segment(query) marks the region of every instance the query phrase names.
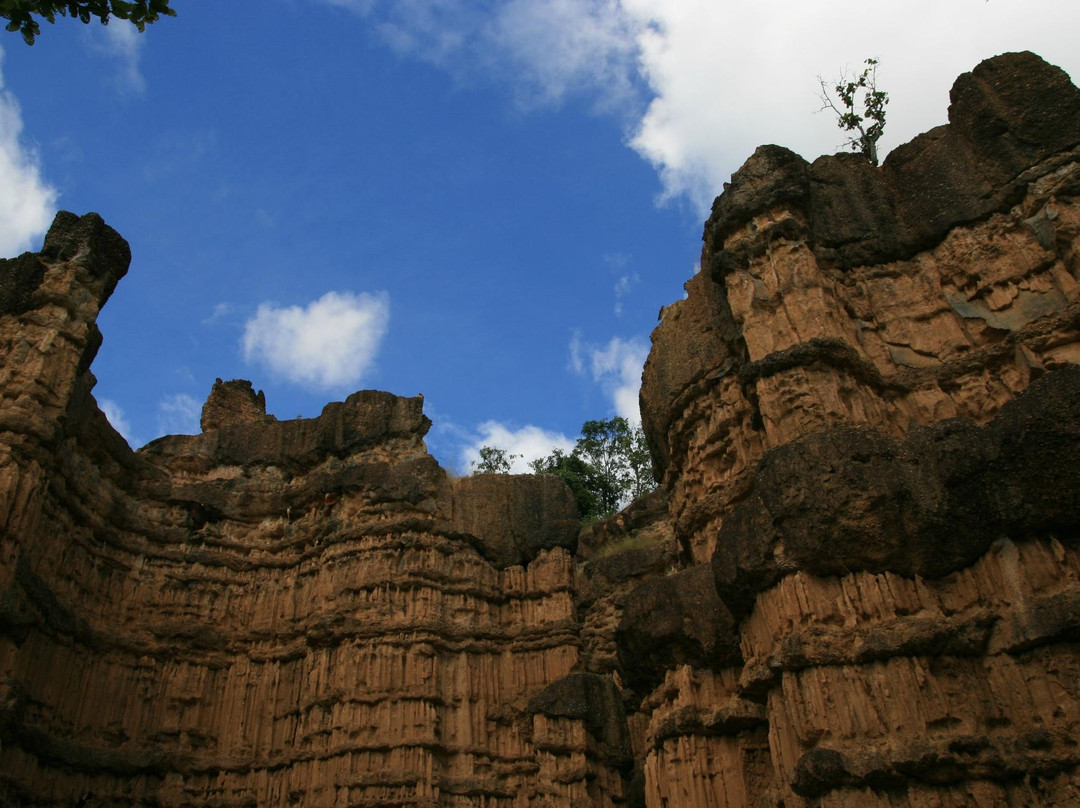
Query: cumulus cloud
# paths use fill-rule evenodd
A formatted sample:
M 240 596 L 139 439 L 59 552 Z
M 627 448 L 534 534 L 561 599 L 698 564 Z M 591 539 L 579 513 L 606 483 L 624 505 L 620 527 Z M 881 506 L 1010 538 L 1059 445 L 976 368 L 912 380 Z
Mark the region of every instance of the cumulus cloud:
M 160 435 L 183 434 L 198 434 L 201 430 L 200 422 L 201 410 L 201 403 L 189 394 L 181 393 L 164 397 L 158 404 L 158 430 Z
M 570 342 L 570 366 L 574 372 L 592 379 L 610 396 L 615 413 L 636 425 L 641 422 L 638 398 L 640 389 L 642 368 L 649 352 L 649 343 L 643 338 L 634 338 L 626 340 L 617 337 L 613 338 L 605 345 L 597 345 L 584 342 L 576 333 Z
M 122 408 L 113 400 L 104 398 L 99 401 L 99 407 L 113 428 L 131 445 L 135 447 L 136 443 L 133 437 L 133 431 L 130 423 Z
M 550 431 L 531 425 L 518 428 L 513 428 L 495 421 L 488 421 L 478 426 L 478 432 L 473 442 L 461 451 L 461 466 L 465 473 L 470 473 L 474 463 L 478 462 L 480 458 L 479 451 L 482 446 L 487 446 L 504 450 L 513 457 L 511 463 L 511 473 L 530 473 L 533 469 L 528 465 L 532 461 L 549 455 L 556 447 L 568 453 L 574 449 L 575 440 L 557 432 Z
M 383 292 L 372 294 L 331 291 L 304 307 L 297 306 L 279 307 L 266 303 L 260 305 L 255 316 L 247 321 L 241 343 L 243 356 L 247 361 L 260 363 L 278 376 L 305 387 L 326 390 L 354 387 L 371 367 L 389 324 L 389 296 Z
M 12 256 L 35 246 L 50 224 L 56 209 L 57 191 L 42 178 L 40 160 L 36 151 L 22 139 L 23 124 L 20 107 L 15 97 L 4 88 L 3 77 L 0 73 L 0 187 L 4 191 L 0 196 L 0 256 Z M 0 62 L 4 56 L 0 49 Z
M 510 84 L 516 97 L 555 104 L 571 96 L 592 98 L 598 108 L 616 112 L 629 129 L 628 144 L 655 167 L 662 184 L 661 200 L 684 199 L 702 214 L 733 171 L 762 143 L 784 144 L 809 159 L 841 147 L 844 137 L 829 114 L 813 114 L 820 108 L 818 75 L 829 80 L 871 56 L 881 59 L 879 86 L 891 95 L 882 153 L 945 120 L 949 89 L 955 77 L 989 56 L 1009 50 L 1031 49 L 1080 78 L 1080 56 L 1073 33 L 1080 27 L 1080 5 L 1073 0 L 1030 0 L 1026 3 L 923 0 L 868 6 L 861 0 L 826 0 L 820 3 L 774 0 L 745 3 L 719 0 L 323 0 L 360 11 L 401 54 L 428 60 L 454 72 L 479 70 L 498 83 Z

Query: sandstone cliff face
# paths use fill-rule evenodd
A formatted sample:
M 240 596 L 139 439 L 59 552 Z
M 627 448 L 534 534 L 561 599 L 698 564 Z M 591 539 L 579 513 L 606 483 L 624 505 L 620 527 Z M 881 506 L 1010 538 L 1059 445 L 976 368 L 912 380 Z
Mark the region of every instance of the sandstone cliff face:
M 40 253 L 0 262 L 0 804 L 56 806 L 771 806 L 1011 806 L 1080 804 L 1080 302 L 1080 93 L 1061 72 L 1028 53 L 993 58 L 956 81 L 949 123 L 896 150 L 879 170 L 844 154 L 808 163 L 778 146 L 761 147 L 733 177 L 706 224 L 701 273 L 687 283 L 688 298 L 665 308 L 643 376 L 642 413 L 663 487 L 609 521 L 580 530 L 572 494 L 553 476 L 449 478 L 425 450 L 422 400 L 363 390 L 312 419 L 275 421 L 249 381 L 217 381 L 203 410 L 201 435 L 165 437 L 133 453 L 94 404 L 89 366 L 101 340 L 93 321 L 131 260 L 126 243 L 95 215 L 59 214 Z
M 1061 805 L 1079 803 L 1080 657 L 1077 653 L 1080 420 L 1080 93 L 1062 72 L 1028 53 L 989 59 L 954 84 L 949 123 L 894 151 L 879 170 L 850 154 L 807 162 L 779 146 L 762 146 L 732 178 L 706 226 L 700 273 L 687 283 L 688 297 L 664 309 L 643 376 L 642 411 L 685 564 L 711 570 L 725 614 L 713 621 L 717 643 L 738 661 L 671 659 L 664 682 L 639 703 L 649 722 L 643 749 L 646 804 L 833 806 Z M 682 634 L 689 635 L 698 608 L 684 608 Z
M 424 449 L 422 401 L 365 390 L 326 408 L 319 418 L 279 422 L 265 416 L 265 401 L 246 382 L 217 382 L 203 412 L 203 434 L 161 438 L 135 454 L 110 427 L 90 397 L 89 363 L 99 341 L 93 320 L 130 259 L 124 241 L 96 216 L 59 215 L 40 253 L 4 264 L 0 431 L 0 802 L 6 805 L 256 805 L 534 805 L 607 804 L 622 800 L 625 720 L 598 736 L 592 710 L 566 710 L 573 694 L 544 691 L 580 666 L 571 556 L 577 540 L 577 513 L 571 494 L 555 477 L 449 479 Z M 614 700 L 609 678 L 596 690 L 603 706 Z
M 687 557 L 700 564 L 710 558 L 723 511 L 746 494 L 750 473 L 767 450 L 834 423 L 867 424 L 897 437 L 913 426 L 960 416 L 982 424 L 1041 372 L 1080 360 L 1076 338 L 1080 169 L 1080 94 L 1064 73 L 1029 54 L 1015 54 L 988 61 L 955 83 L 949 123 L 892 152 L 879 171 L 854 154 L 822 157 L 810 165 L 782 147 L 762 146 L 734 176 L 706 225 L 700 273 L 687 283 L 688 298 L 665 308 L 644 373 L 642 399 L 646 431 L 672 497 L 672 510 Z

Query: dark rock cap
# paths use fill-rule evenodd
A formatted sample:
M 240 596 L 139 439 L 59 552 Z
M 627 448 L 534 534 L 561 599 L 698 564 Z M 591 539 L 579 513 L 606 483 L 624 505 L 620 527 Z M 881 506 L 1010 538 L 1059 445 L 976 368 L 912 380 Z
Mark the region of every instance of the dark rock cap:
M 553 475 L 520 475 L 484 474 L 453 480 L 452 511 L 452 531 L 473 537 L 482 555 L 489 561 L 499 567 L 525 563 L 533 559 L 541 550 L 564 546 L 572 552 L 576 549 L 580 524 L 577 506 L 572 493 L 564 481 Z
M 810 164 L 791 151 L 777 146 L 761 146 L 727 183 L 705 227 L 702 267 L 714 266 L 726 240 L 757 215 L 782 205 L 806 216 L 809 239 L 819 260 L 842 269 L 905 259 L 940 242 L 951 228 L 983 219 L 1018 202 L 1027 184 L 1039 175 L 1028 175 L 1030 169 L 1080 145 L 1080 92 L 1064 71 L 1028 51 L 992 57 L 957 79 L 950 94 L 949 124 L 921 135 L 892 151 L 879 169 L 857 154 L 823 155 Z
M 718 593 L 737 618 L 747 615 L 758 593 L 772 586 L 781 576 L 800 570 L 823 576 L 865 571 L 938 578 L 972 564 L 997 538 L 1055 534 L 1064 542 L 1073 542 L 1080 517 L 1080 366 L 1070 365 L 1043 376 L 1003 408 L 984 428 L 959 419 L 912 430 L 902 442 L 868 427 L 836 426 L 769 450 L 756 468 L 752 493 L 723 520 L 712 561 Z
M 99 305 L 103 305 L 114 289 L 118 281 L 127 273 L 131 259 L 131 252 L 127 241 L 115 230 L 107 225 L 99 214 L 91 212 L 80 217 L 67 211 L 59 211 L 46 235 L 41 255 L 48 261 L 65 261 L 80 258 L 93 275 L 105 280 L 102 296 L 98 299 Z

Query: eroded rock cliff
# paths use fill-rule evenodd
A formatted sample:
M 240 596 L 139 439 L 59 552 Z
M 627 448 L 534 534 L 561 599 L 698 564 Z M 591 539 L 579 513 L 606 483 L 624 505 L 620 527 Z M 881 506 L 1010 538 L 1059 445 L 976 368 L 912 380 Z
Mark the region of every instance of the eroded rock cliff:
M 318 418 L 276 421 L 250 382 L 217 380 L 203 411 L 201 435 L 164 437 L 133 453 L 95 406 L 90 365 L 101 340 L 94 320 L 131 260 L 126 242 L 95 215 L 59 214 L 41 250 L 0 264 L 0 804 L 56 806 L 739 806 L 870 806 L 1063 805 L 1080 803 L 1080 200 L 1080 94 L 1063 73 L 1028 53 L 991 59 L 956 81 L 949 123 L 894 151 L 879 170 L 847 154 L 807 162 L 778 146 L 761 147 L 731 179 L 706 226 L 700 273 L 687 283 L 687 298 L 664 309 L 643 378 L 642 411 L 662 488 L 608 521 L 580 530 L 572 494 L 554 476 L 449 478 L 425 450 L 422 400 L 366 390 L 327 406 Z
M 646 804 L 833 806 L 1065 805 L 1080 802 L 1078 579 L 1080 420 L 1080 93 L 1061 71 L 1026 52 L 990 59 L 956 81 L 948 123 L 893 151 L 879 170 L 855 155 L 824 156 L 811 164 L 780 146 L 762 146 L 731 179 L 706 225 L 700 273 L 687 283 L 687 298 L 664 309 L 643 376 L 641 413 L 666 490 L 682 560 L 693 569 L 712 568 L 719 599 L 729 612 L 713 624 L 739 661 L 726 667 L 715 656 L 670 665 L 663 685 L 643 698 L 639 711 L 649 716 L 644 746 Z M 686 608 L 682 633 L 690 635 L 697 610 Z
M 4 805 L 531 805 L 610 804 L 621 797 L 628 750 L 589 733 L 594 711 L 565 710 L 558 691 L 530 708 L 530 700 L 578 668 L 581 657 L 571 558 L 579 530 L 574 500 L 556 477 L 450 479 L 425 450 L 422 401 L 368 390 L 326 407 L 318 418 L 276 422 L 248 382 L 217 382 L 204 409 L 202 435 L 165 437 L 134 453 L 93 404 L 89 364 L 100 340 L 93 319 L 129 263 L 127 244 L 98 217 L 59 215 L 42 251 L 4 263 L 0 424 L 0 800 Z

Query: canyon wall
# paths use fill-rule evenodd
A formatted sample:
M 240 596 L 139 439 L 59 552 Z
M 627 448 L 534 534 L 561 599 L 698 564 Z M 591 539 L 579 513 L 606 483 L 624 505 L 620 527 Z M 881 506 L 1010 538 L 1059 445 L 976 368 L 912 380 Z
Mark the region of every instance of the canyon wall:
M 593 806 L 704 807 L 1060 805 L 1080 803 L 1080 227 L 1080 93 L 1062 72 L 1028 53 L 987 60 L 953 86 L 950 122 L 895 150 L 878 169 L 851 154 L 806 161 L 779 146 L 762 146 L 731 179 L 706 225 L 700 273 L 687 282 L 687 298 L 664 308 L 643 377 L 642 412 L 661 488 L 607 521 L 581 528 L 570 491 L 552 476 L 449 477 L 425 451 L 422 399 L 362 390 L 311 419 L 275 420 L 250 382 L 217 380 L 203 410 L 201 435 L 165 437 L 133 452 L 96 407 L 90 365 L 102 340 L 94 320 L 131 260 L 127 244 L 96 215 L 59 214 L 40 252 L 0 262 L 0 804 L 54 806 Z
M 91 398 L 90 362 L 100 342 L 93 318 L 129 263 L 128 245 L 97 216 L 59 215 L 41 251 L 4 264 L 0 432 L 0 803 L 7 805 L 608 805 L 622 798 L 626 721 L 613 723 L 613 736 L 595 736 L 593 703 L 617 703 L 610 680 L 584 679 L 589 710 L 566 711 L 581 694 L 579 627 L 575 614 L 572 558 L 580 523 L 570 491 L 555 477 L 450 479 L 424 449 L 422 401 L 366 390 L 325 408 L 319 418 L 278 421 L 265 415 L 264 397 L 245 382 L 217 382 L 204 408 L 202 435 L 164 437 L 134 453 L 111 428 Z
M 737 632 L 720 625 L 716 640 L 741 657 L 736 664 L 676 667 L 641 706 L 650 717 L 645 764 L 647 804 L 833 806 L 1063 805 L 1080 803 L 1078 584 L 1080 385 L 1080 93 L 1063 72 L 1026 52 L 990 59 L 955 81 L 948 123 L 894 150 L 879 169 L 854 154 L 807 161 L 783 148 L 763 145 L 733 176 L 706 223 L 700 273 L 687 282 L 687 297 L 662 311 L 642 380 L 642 412 L 684 565 L 712 568 L 717 592 Z

